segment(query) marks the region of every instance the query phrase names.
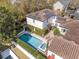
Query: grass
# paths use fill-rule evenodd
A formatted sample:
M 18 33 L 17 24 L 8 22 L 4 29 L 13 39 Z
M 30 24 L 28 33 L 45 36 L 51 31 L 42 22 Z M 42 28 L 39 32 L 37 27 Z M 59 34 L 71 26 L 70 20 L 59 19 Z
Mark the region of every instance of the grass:
M 46 59 L 46 58 L 43 54 L 38 51 L 38 52 L 29 45 L 19 39 L 18 38 L 17 43 L 30 53 L 35 57 L 37 58 L 35 59 Z

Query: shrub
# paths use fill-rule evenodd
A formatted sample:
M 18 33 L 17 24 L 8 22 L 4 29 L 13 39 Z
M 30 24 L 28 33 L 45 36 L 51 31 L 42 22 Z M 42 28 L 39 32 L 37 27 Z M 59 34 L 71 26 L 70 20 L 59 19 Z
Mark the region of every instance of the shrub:
M 53 31 L 54 35 L 60 35 L 60 32 L 58 28 L 54 28 Z
M 45 35 L 49 32 L 48 31 L 47 29 L 44 30 L 43 28 L 43 30 L 33 26 L 29 25 L 28 26 L 28 31 L 33 32 L 31 33 L 35 33 L 41 36 L 44 35 Z M 35 32 L 34 30 L 35 28 Z

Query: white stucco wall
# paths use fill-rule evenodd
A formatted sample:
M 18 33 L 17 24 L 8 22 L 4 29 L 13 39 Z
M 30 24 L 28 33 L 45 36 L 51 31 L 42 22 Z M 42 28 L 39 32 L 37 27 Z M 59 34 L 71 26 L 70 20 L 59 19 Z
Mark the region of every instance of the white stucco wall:
M 53 26 L 55 26 L 57 18 L 57 16 L 51 16 L 53 17 L 49 18 L 48 22 Z
M 48 20 L 47 20 L 43 22 L 43 28 L 47 28 L 48 24 Z
M 57 26 L 57 27 L 62 35 L 65 35 L 67 31 L 67 29 L 59 26 Z M 65 32 L 62 31 L 65 30 Z
M 47 21 L 43 22 L 38 20 L 33 20 L 32 18 L 26 17 L 27 21 L 27 24 L 34 26 L 38 28 L 43 29 L 46 27 L 47 27 Z

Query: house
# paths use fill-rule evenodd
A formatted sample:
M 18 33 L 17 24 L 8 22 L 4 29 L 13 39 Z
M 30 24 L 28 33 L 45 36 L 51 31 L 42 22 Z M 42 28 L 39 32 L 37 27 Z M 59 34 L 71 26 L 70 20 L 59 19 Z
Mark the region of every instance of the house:
M 79 11 L 77 10 L 74 14 L 74 18 L 78 20 L 79 20 Z
M 58 37 L 53 38 L 51 43 L 49 47 L 49 50 L 54 53 L 60 56 L 64 59 L 79 59 L 79 45 L 75 44 L 75 42 L 73 41 L 69 41 L 66 39 L 60 36 Z
M 69 5 L 70 1 L 68 0 L 61 0 L 57 1 L 56 3 L 54 3 L 53 7 L 54 11 L 58 11 L 62 12 L 64 9 L 66 11 Z
M 50 44 L 49 44 L 49 47 L 48 48 L 52 52 L 62 57 L 63 59 L 79 59 L 79 20 L 73 20 L 68 18 L 67 19 L 65 18 L 65 20 L 61 19 L 56 21 L 59 22 L 61 25 L 58 26 L 64 28 L 68 29 L 67 32 L 65 33 L 65 35 L 62 35 L 62 36 L 53 36 L 53 33 L 51 33 L 50 37 L 51 37 L 51 40 L 49 41 Z M 51 36 L 52 36 L 52 37 Z
M 53 26 L 57 27 L 62 35 L 66 35 L 65 34 L 67 30 L 66 28 L 60 26 L 63 25 L 61 24 L 68 22 L 70 20 L 67 20 L 67 17 L 63 17 L 55 15 L 53 11 L 49 9 L 44 9 L 33 13 L 31 13 L 27 15 L 26 16 L 27 24 L 38 28 L 40 29 L 44 29 L 48 28 L 49 23 L 53 28 Z
M 66 34 L 62 36 L 65 38 L 70 41 L 73 41 L 77 44 L 79 44 L 79 20 L 73 20 L 64 24 L 62 24 L 62 27 L 69 29 L 68 30 Z
M 41 29 L 46 29 L 49 23 L 48 21 L 51 17 L 53 21 L 54 19 L 55 21 L 56 17 L 53 12 L 52 10 L 48 9 L 44 9 L 36 12 L 32 13 L 31 13 L 27 15 L 26 16 L 27 24 L 38 28 Z
M 49 24 L 50 22 L 51 26 L 53 26 L 57 27 L 62 35 L 65 35 L 68 29 L 64 27 L 60 26 L 63 24 L 66 24 L 64 23 L 71 21 L 66 19 L 68 18 L 66 17 L 56 16 L 56 17 L 53 21 L 52 16 L 49 20 Z
M 15 4 L 16 2 L 16 0 L 10 0 L 11 4 Z
M 20 59 L 9 49 L 4 50 L 2 53 L 1 51 L 2 59 Z
M 67 32 L 65 33 L 65 35 L 62 35 L 62 36 L 55 36 L 54 37 L 52 36 L 51 40 L 50 40 L 49 50 L 54 53 L 62 57 L 63 59 L 79 59 L 79 20 L 72 20 L 72 19 L 69 19 L 69 20 L 65 19 L 64 21 L 63 19 L 57 20 L 57 22 L 59 22 L 61 25 L 58 26 L 62 28 L 66 28 L 67 29 Z M 51 35 L 53 35 L 52 32 Z M 51 41 L 52 40 L 52 41 Z
M 58 24 L 60 25 L 57 25 L 57 29 L 58 27 L 62 35 L 63 34 L 64 34 L 63 37 L 70 41 L 73 41 L 77 44 L 79 44 L 79 20 L 68 18 L 61 18 L 59 17 L 57 21 L 56 19 L 56 24 Z
M 10 3 L 13 5 L 17 3 L 21 3 L 21 1 L 19 0 L 10 0 Z
M 67 14 L 70 18 L 74 18 L 75 12 L 75 10 L 69 10 L 68 9 Z
M 74 16 L 74 18 L 78 20 L 79 20 L 79 8 L 75 11 Z

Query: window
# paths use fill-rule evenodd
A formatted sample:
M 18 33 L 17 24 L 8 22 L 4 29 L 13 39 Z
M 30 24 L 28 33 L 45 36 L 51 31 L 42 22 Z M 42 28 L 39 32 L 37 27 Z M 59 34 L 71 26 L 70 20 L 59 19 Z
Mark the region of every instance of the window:
M 35 23 L 35 20 L 33 20 L 33 23 Z
M 67 30 L 63 29 L 63 33 L 64 32 Z

